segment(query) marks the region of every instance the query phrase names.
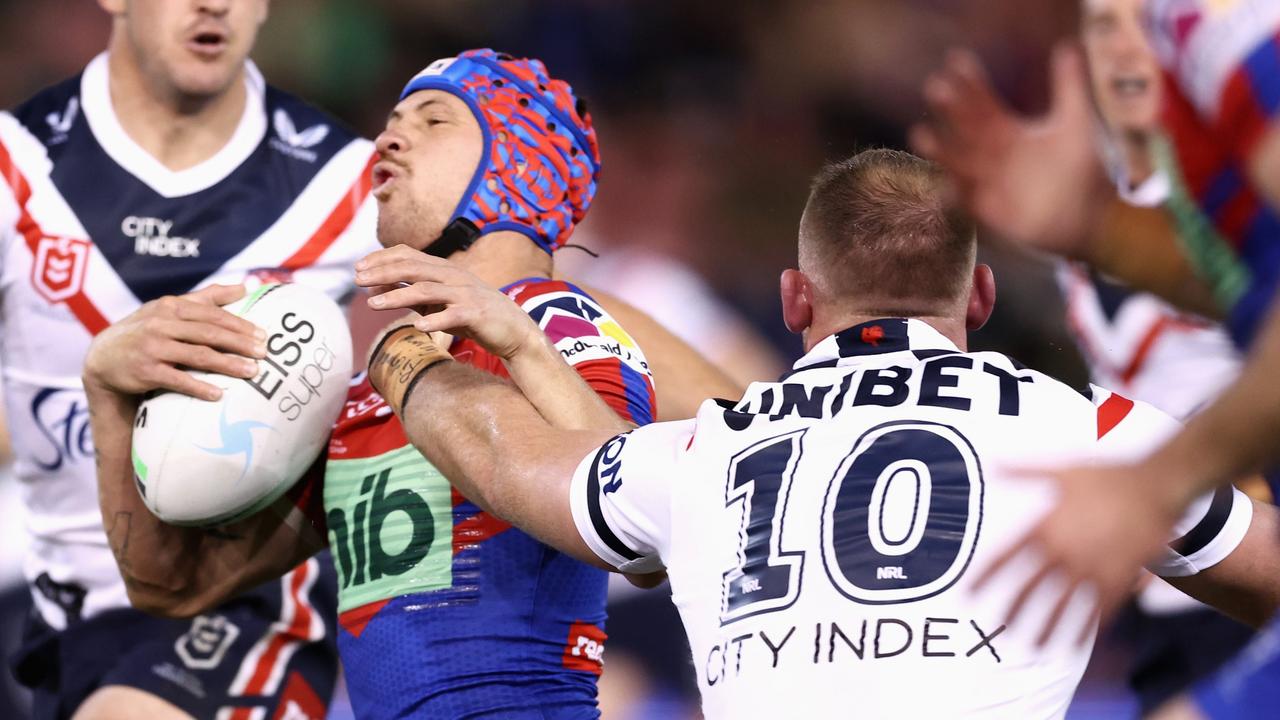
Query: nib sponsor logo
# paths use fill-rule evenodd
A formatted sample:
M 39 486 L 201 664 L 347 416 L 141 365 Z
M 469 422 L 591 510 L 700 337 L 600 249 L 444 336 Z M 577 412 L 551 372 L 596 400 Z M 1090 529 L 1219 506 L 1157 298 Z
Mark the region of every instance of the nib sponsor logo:
M 283 109 L 277 109 L 273 115 L 272 121 L 276 136 L 270 139 L 270 146 L 277 151 L 296 159 L 311 163 L 316 162 L 317 154 L 310 149 L 324 141 L 331 129 L 325 124 L 319 124 L 299 131 L 290 117 Z
M 128 237 L 134 238 L 134 254 L 149 256 L 183 258 L 200 256 L 200 239 L 171 235 L 173 221 L 150 217 L 128 216 L 121 222 L 121 231 Z

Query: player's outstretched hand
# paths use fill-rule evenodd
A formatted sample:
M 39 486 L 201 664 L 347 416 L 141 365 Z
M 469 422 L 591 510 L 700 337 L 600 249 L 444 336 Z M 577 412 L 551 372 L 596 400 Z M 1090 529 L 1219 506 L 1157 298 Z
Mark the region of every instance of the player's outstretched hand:
M 486 350 L 502 359 L 509 360 L 532 343 L 543 342 L 543 335 L 531 318 L 503 293 L 487 285 L 474 275 L 447 260 L 428 255 L 404 245 L 374 251 L 356 264 L 356 284 L 371 289 L 369 304 L 375 310 L 411 309 L 422 315 L 413 325 L 424 332 L 443 332 L 472 339 Z
M 1007 240 L 1022 246 L 1076 258 L 1085 258 L 1089 237 L 1106 199 L 1115 194 L 1094 149 L 1094 123 L 1082 58 L 1076 48 L 1065 45 L 1056 48 L 1052 63 L 1052 106 L 1044 117 L 1033 119 L 1019 116 L 997 96 L 979 59 L 970 51 L 950 51 L 943 67 L 929 76 L 923 87 L 929 118 L 910 129 L 910 140 L 915 151 L 945 168 L 951 176 L 960 203 L 981 223 Z
M 975 587 L 980 589 L 1024 553 L 1035 559 L 1034 569 L 1009 607 L 1006 623 L 1013 624 L 1031 597 L 1051 579 L 1060 592 L 1038 638 L 1041 645 L 1051 637 L 1076 591 L 1092 591 L 1095 604 L 1093 618 L 1105 623 L 1133 591 L 1143 564 L 1157 556 L 1179 514 L 1173 503 L 1164 503 L 1141 466 L 1076 467 L 1047 474 L 1059 486 L 1056 506 L 1024 537 L 1010 547 L 980 575 Z M 1092 622 L 1078 629 L 1077 640 L 1082 643 L 1093 629 Z M 1036 472 L 1037 477 L 1046 477 L 1046 473 Z
M 123 395 L 138 395 L 158 389 L 175 391 L 212 402 L 221 397 L 222 389 L 198 380 L 183 369 L 191 369 L 250 379 L 258 372 L 256 360 L 266 357 L 265 331 L 220 307 L 245 297 L 244 285 L 214 285 L 182 296 L 169 296 L 148 302 L 133 313 L 100 333 L 91 344 L 84 367 L 84 383 Z

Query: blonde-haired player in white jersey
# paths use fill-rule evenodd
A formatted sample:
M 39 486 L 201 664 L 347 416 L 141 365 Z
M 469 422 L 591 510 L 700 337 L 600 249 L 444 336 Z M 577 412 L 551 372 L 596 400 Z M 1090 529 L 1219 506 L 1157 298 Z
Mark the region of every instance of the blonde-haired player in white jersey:
M 997 576 L 978 593 L 981 571 L 1051 506 L 1048 488 L 1019 478 L 1019 469 L 1038 464 L 1138 457 L 1178 427 L 1155 408 L 1095 388 L 1085 395 L 994 352 L 966 353 L 966 330 L 982 326 L 995 302 L 991 269 L 976 263 L 973 229 L 942 206 L 935 167 L 899 151 L 869 151 L 824 170 L 815 183 L 800 229 L 800 268 L 782 274 L 782 299 L 787 326 L 803 334 L 808 352 L 780 382 L 755 383 L 738 402 L 707 401 L 695 419 L 622 431 L 511 304 L 440 260 L 410 262 L 386 250 L 369 257 L 363 273 L 374 283 L 415 282 L 385 295 L 390 307 L 445 307 L 415 324 L 420 330 L 457 332 L 475 338 L 504 358 L 519 391 L 455 363 L 424 334 L 393 333 L 371 360 L 370 377 L 402 418 L 409 437 L 467 496 L 551 544 L 599 566 L 634 573 L 667 571 L 687 631 L 707 716 L 1061 718 L 1086 664 L 1093 631 L 1087 598 L 1073 596 L 1061 606 L 1018 594 L 1025 578 Z M 1197 502 L 1177 526 L 1177 540 L 1152 569 L 1246 620 L 1258 624 L 1275 608 L 1279 591 L 1274 511 L 1255 507 L 1238 491 L 1226 489 Z M 1010 605 L 1025 605 L 1032 614 L 1073 617 L 1083 639 L 1038 637 L 1002 624 Z M 580 417 L 568 430 L 551 427 L 543 417 Z

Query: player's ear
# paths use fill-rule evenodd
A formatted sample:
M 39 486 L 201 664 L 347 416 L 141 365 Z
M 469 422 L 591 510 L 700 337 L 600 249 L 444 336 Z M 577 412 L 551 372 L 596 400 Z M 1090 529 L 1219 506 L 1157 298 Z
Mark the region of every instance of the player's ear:
M 793 333 L 801 333 L 812 325 L 813 318 L 812 297 L 812 287 L 808 278 L 799 270 L 789 268 L 783 271 L 780 280 L 780 292 L 782 304 L 784 324 Z
M 966 329 L 972 331 L 980 329 L 988 320 L 993 310 L 996 296 L 994 276 L 990 266 L 983 264 L 978 264 L 974 267 L 966 312 Z

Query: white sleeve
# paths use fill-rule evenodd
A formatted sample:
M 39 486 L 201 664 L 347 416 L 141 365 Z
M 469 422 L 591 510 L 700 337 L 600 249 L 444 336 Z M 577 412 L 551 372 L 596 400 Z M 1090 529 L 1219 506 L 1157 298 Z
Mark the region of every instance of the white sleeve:
M 1148 564 L 1147 568 L 1155 574 L 1168 577 L 1182 577 L 1196 574 L 1222 561 L 1239 546 L 1252 520 L 1252 504 L 1246 495 L 1231 487 L 1225 487 L 1195 500 L 1174 527 L 1161 556 Z M 1182 424 L 1146 403 L 1130 401 L 1120 396 L 1095 388 L 1094 395 L 1098 410 L 1099 436 L 1096 457 L 1103 462 L 1111 463 L 1140 461 L 1180 430 Z
M 623 572 L 636 573 L 654 572 L 665 567 L 662 558 L 670 536 L 672 491 L 681 457 L 693 432 L 694 420 L 656 423 L 616 436 L 586 456 L 577 468 L 571 486 L 571 509 L 577 529 L 586 543 L 602 560 Z
M 18 201 L 16 179 L 20 177 L 13 157 L 14 149 L 20 138 L 38 146 L 37 142 L 33 139 L 22 138 L 26 131 L 9 111 L 0 111 L 0 151 L 4 154 L 9 166 L 0 170 L 14 170 L 9 178 L 0 176 L 0 277 L 3 276 L 8 256 L 13 250 L 13 243 L 19 236 L 17 227 L 22 215 L 23 209 Z
M 1224 487 L 1209 495 L 1204 495 L 1195 501 L 1173 529 L 1175 539 L 1166 546 L 1161 556 L 1147 565 L 1150 572 L 1167 577 L 1183 577 L 1196 574 L 1220 562 L 1232 553 L 1242 541 L 1252 521 L 1252 503 L 1246 495 L 1234 487 Z
M 2 276 L 5 268 L 7 257 L 12 249 L 12 244 L 17 235 L 17 225 L 21 215 L 21 210 L 9 185 L 0 180 L 0 276 Z

